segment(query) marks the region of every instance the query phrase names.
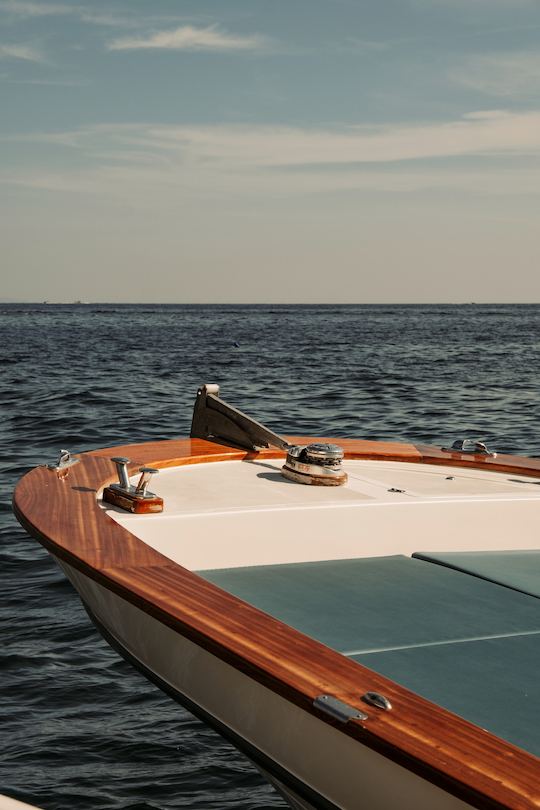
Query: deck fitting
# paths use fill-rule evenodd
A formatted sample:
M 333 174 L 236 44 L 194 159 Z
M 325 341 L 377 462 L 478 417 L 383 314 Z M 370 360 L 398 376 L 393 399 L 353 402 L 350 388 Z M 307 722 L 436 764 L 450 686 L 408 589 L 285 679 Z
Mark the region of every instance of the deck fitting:
M 368 704 L 375 707 L 388 711 L 392 710 L 392 705 L 389 699 L 385 696 L 379 693 L 371 691 L 368 691 L 362 696 L 362 700 Z
M 352 719 L 367 720 L 369 716 L 357 708 L 350 705 L 330 695 L 323 694 L 316 697 L 313 702 L 313 706 L 342 723 L 346 723 Z

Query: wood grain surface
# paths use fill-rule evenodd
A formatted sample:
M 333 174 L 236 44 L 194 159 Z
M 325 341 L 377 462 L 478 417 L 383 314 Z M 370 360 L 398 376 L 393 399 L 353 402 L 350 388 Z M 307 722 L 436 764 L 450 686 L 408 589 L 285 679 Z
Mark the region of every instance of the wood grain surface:
M 128 456 L 130 475 L 143 465 L 165 467 L 258 457 L 275 458 L 285 454 L 272 449 L 253 454 L 201 440 L 180 439 L 102 449 L 85 454 L 62 480 L 45 467 L 38 467 L 22 477 L 14 493 L 14 512 L 25 529 L 55 555 L 204 648 L 327 723 L 335 723 L 312 706 L 315 697 L 326 692 L 367 712 L 369 719 L 336 726 L 343 732 L 478 808 L 508 808 L 526 810 L 540 807 L 540 762 L 536 757 L 494 736 L 302 634 L 211 584 L 152 549 L 107 515 L 96 498 L 97 493 L 115 478 L 110 456 Z M 540 478 L 540 459 L 500 456 L 495 459 L 466 456 L 423 446 L 328 438 L 344 447 L 346 458 L 417 462 L 495 470 Z M 360 696 L 368 691 L 382 692 L 391 700 L 394 709 L 388 713 L 362 704 Z M 290 436 L 290 440 L 305 443 L 314 439 Z

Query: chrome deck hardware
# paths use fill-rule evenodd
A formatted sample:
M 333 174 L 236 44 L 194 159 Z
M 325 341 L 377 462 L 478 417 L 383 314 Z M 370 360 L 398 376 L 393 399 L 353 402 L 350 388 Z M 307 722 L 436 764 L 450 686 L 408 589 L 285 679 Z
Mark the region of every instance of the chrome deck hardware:
M 152 493 L 145 491 L 147 490 L 147 486 L 152 476 L 159 473 L 159 470 L 157 468 L 145 467 L 141 467 L 139 471 L 141 472 L 141 476 L 137 484 L 135 492 L 140 497 L 154 497 Z
M 255 451 L 271 446 L 287 451 L 287 458 L 282 470 L 283 475 L 288 479 L 304 484 L 310 484 L 336 486 L 347 482 L 347 474 L 340 468 L 344 454 L 343 449 L 336 445 L 324 443 L 316 443 L 305 446 L 292 445 L 280 436 L 227 403 L 219 397 L 219 386 L 215 384 L 201 386 L 198 390 L 192 419 L 191 438 L 200 438 L 235 447 Z
M 392 709 L 392 705 L 388 698 L 381 694 L 376 692 L 368 691 L 362 696 L 362 700 L 369 705 L 388 711 Z
M 46 465 L 47 469 L 55 472 L 60 479 L 67 476 L 71 467 L 76 464 L 79 463 L 80 459 L 71 455 L 70 451 L 63 449 L 61 449 L 56 463 L 50 463 Z
M 341 464 L 344 454 L 343 449 L 337 445 L 325 443 L 315 443 L 305 446 L 298 445 L 290 448 L 287 455 L 286 462 L 282 469 L 282 474 L 288 479 L 299 483 L 312 485 L 337 486 L 344 484 L 348 478 L 347 474 L 342 468 Z
M 119 481 L 118 484 L 113 484 L 114 487 L 127 492 L 131 491 L 132 488 L 129 482 L 129 478 L 127 470 L 127 466 L 130 462 L 130 459 L 123 457 L 114 457 L 110 459 L 116 466 Z
M 334 719 L 342 723 L 347 723 L 350 719 L 368 720 L 368 715 L 356 708 L 330 695 L 323 694 L 316 697 L 313 702 L 314 707 L 329 715 Z
M 147 486 L 153 474 L 159 473 L 158 468 L 142 467 L 138 470 L 141 474 L 140 478 L 136 486 L 130 485 L 127 467 L 131 460 L 124 457 L 114 457 L 110 459 L 116 466 L 119 481 L 110 485 L 110 487 L 126 495 L 143 499 L 157 497 L 152 493 L 147 491 Z
M 123 457 L 114 457 L 110 460 L 115 464 L 118 476 L 118 482 L 110 484 L 103 490 L 103 500 L 127 511 L 136 513 L 161 512 L 163 508 L 163 499 L 151 492 L 146 490 L 151 477 L 160 471 L 156 468 L 144 466 L 138 469 L 141 475 L 136 486 L 130 484 L 127 465 L 130 463 L 130 459 Z
M 465 439 L 455 441 L 450 448 L 444 447 L 440 448 L 444 451 L 463 454 L 480 455 L 495 458 L 497 454 L 488 449 L 484 442 L 474 439 L 465 438 Z

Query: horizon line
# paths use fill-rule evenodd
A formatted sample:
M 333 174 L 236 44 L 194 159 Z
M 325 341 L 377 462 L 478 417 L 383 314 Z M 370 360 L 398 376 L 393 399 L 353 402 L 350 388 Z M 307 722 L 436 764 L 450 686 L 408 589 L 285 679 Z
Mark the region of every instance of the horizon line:
M 402 302 L 398 301 L 354 302 L 340 302 L 316 301 L 312 302 L 286 301 L 241 302 L 237 301 L 186 301 L 168 302 L 156 301 L 60 301 L 4 299 L 0 298 L 0 304 L 54 306 L 95 306 L 99 305 L 112 306 L 264 306 L 340 306 L 344 307 L 363 306 L 536 306 L 540 305 L 540 301 L 416 301 Z

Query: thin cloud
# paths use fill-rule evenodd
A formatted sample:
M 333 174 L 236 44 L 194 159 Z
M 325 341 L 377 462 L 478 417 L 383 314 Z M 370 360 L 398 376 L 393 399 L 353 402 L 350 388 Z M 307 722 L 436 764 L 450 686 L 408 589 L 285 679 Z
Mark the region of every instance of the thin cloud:
M 160 160 L 165 157 L 174 163 L 234 171 L 302 167 L 307 169 L 354 164 L 390 164 L 400 162 L 476 156 L 540 155 L 540 111 L 513 113 L 501 110 L 473 111 L 459 119 L 441 123 L 387 125 L 381 126 L 352 126 L 329 129 L 307 129 L 279 126 L 171 126 L 144 124 L 101 125 L 69 131 L 16 136 L 18 141 L 37 142 L 80 150 L 88 156 L 103 151 L 134 149 Z
M 259 35 L 252 35 L 246 36 L 231 34 L 214 26 L 206 27 L 182 26 L 171 30 L 157 32 L 146 37 L 124 37 L 113 40 L 108 46 L 109 50 L 117 51 L 145 49 L 227 51 L 250 50 L 256 50 L 262 47 L 264 41 Z
M 512 113 L 501 111 L 479 111 L 445 123 L 413 125 L 354 126 L 331 129 L 305 129 L 289 127 L 254 126 L 236 126 L 176 127 L 144 126 L 132 129 L 114 129 L 109 133 L 113 138 L 136 143 L 156 152 L 177 153 L 198 162 L 213 165 L 270 167 L 332 165 L 352 163 L 381 163 L 478 155 L 518 154 L 522 152 L 540 154 L 540 112 Z M 100 136 L 106 135 L 102 128 Z
M 446 167 L 424 171 L 415 166 L 406 172 L 382 170 L 367 172 L 358 167 L 345 172 L 326 172 L 316 171 L 295 175 L 282 171 L 266 174 L 221 172 L 217 174 L 196 172 L 168 165 L 160 168 L 137 157 L 132 165 L 114 164 L 111 155 L 104 155 L 107 159 L 99 169 L 51 171 L 46 168 L 0 172 L 0 184 L 60 192 L 105 196 L 124 200 L 130 207 L 154 209 L 168 200 L 183 198 L 192 201 L 195 196 L 246 195 L 269 192 L 276 195 L 332 193 L 338 191 L 360 191 L 399 194 L 439 190 L 468 192 L 501 196 L 522 195 L 538 197 L 540 185 L 540 170 L 527 168 L 513 170 L 503 167 L 486 170 L 457 169 Z
M 518 95 L 525 96 L 540 93 L 540 55 L 536 52 L 511 52 L 477 56 L 469 59 L 462 67 L 454 69 L 451 73 L 451 78 L 460 84 L 469 88 L 489 95 L 505 97 Z
M 158 126 L 145 123 L 131 124 L 101 124 L 75 130 L 2 137 L 0 141 L 16 141 L 19 147 L 32 150 L 32 144 L 39 144 L 43 162 L 31 168 L 7 166 L 0 176 L 0 183 L 51 193 L 85 195 L 133 209 L 172 210 L 177 203 L 191 205 L 194 199 L 260 198 L 261 194 L 277 198 L 303 194 L 362 193 L 401 194 L 424 193 L 463 193 L 483 195 L 539 197 L 540 111 L 518 114 L 494 110 L 473 112 L 460 119 L 440 124 L 342 127 L 338 129 L 308 129 L 262 126 Z M 71 155 L 66 167 L 54 172 L 42 150 L 44 146 L 56 151 L 70 149 Z
M 30 19 L 42 17 L 61 16 L 69 16 L 78 18 L 81 22 L 103 27 L 130 28 L 139 28 L 143 25 L 150 25 L 180 20 L 180 15 L 145 15 L 142 19 L 140 14 L 130 13 L 128 8 L 125 13 L 119 14 L 112 12 L 107 8 L 103 8 L 74 4 L 70 5 L 63 3 L 33 2 L 29 0 L 0 0 L 0 11 L 14 18 Z
M 0 5 L 0 10 L 17 16 L 30 18 L 36 17 L 60 15 L 77 13 L 77 8 L 69 6 L 65 4 L 33 2 L 25 0 L 1 0 Z
M 42 63 L 46 61 L 42 53 L 32 46 L 21 44 L 0 44 L 0 59 L 9 59 L 27 61 L 35 63 Z

